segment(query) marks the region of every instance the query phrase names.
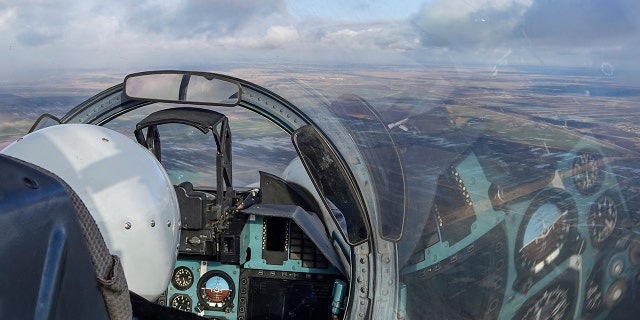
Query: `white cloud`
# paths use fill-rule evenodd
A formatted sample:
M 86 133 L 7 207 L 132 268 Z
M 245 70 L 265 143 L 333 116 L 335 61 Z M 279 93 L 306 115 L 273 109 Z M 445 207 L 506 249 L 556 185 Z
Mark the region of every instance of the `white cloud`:
M 411 57 L 421 61 L 436 60 L 456 54 L 462 59 L 483 59 L 497 63 L 505 52 L 513 50 L 507 61 L 530 61 L 536 57 L 522 57 L 523 53 L 532 52 L 540 56 L 558 54 L 570 58 L 576 46 L 599 57 L 589 57 L 598 63 L 602 60 L 631 59 L 640 41 L 636 35 L 640 27 L 635 18 L 640 12 L 635 0 L 586 1 L 571 0 L 428 0 L 417 13 L 394 11 L 392 18 L 385 19 L 384 9 L 394 4 L 379 2 L 367 9 L 364 2 L 337 5 L 327 2 L 322 4 L 321 12 L 341 12 L 340 16 L 331 18 L 327 15 L 310 16 L 315 10 L 306 10 L 303 16 L 289 12 L 285 0 L 245 0 L 229 1 L 217 0 L 137 1 L 113 0 L 106 2 L 61 0 L 54 4 L 46 1 L 31 1 L 0 4 L 0 53 L 4 58 L 0 63 L 0 70 L 19 70 L 23 68 L 142 68 L 184 64 L 195 65 L 239 59 L 260 62 L 266 57 L 276 57 L 283 60 L 357 62 Z M 353 10 L 358 17 L 348 21 L 349 14 L 346 10 Z M 543 47 L 545 52 L 535 51 Z
M 277 47 L 300 40 L 300 35 L 294 27 L 290 26 L 273 26 L 268 29 L 264 38 L 264 43 L 258 47 Z
M 276 49 L 286 47 L 293 44 L 297 44 L 301 40 L 301 36 L 297 30 L 292 26 L 283 26 L 275 25 L 267 28 L 266 31 L 260 33 L 250 32 L 240 32 L 232 36 L 227 36 L 206 40 L 213 48 L 218 48 L 228 50 L 259 49 Z
M 349 29 L 342 29 L 334 32 L 330 32 L 323 36 L 322 39 L 324 41 L 339 41 L 346 38 L 350 39 L 354 38 L 358 36 L 359 32 Z
M 533 0 L 480 0 L 476 1 L 454 0 L 438 0 L 425 5 L 418 14 L 413 17 L 412 21 L 417 30 L 421 33 L 421 43 L 426 46 L 441 46 L 464 47 L 480 44 L 484 45 L 498 43 L 512 36 L 515 28 L 521 23 L 525 13 L 532 4 Z
M 12 23 L 15 21 L 16 17 L 16 9 L 14 8 L 10 8 L 4 10 L 0 12 L 0 30 L 4 31 L 4 29 L 10 28 Z
M 418 47 L 420 42 L 418 35 L 407 23 L 383 22 L 368 24 L 354 24 L 346 26 L 339 26 L 334 29 L 328 28 L 328 30 L 318 36 L 317 40 L 318 44 L 327 47 L 334 47 L 372 50 L 372 54 L 380 51 L 401 52 Z
M 638 34 L 640 27 L 640 2 L 632 0 L 587 1 L 577 0 L 434 0 L 425 4 L 418 13 L 413 16 L 411 21 L 424 52 L 434 53 L 436 48 L 443 48 L 456 63 L 487 63 L 491 67 L 510 63 L 519 64 L 539 64 L 583 66 L 604 61 L 615 60 L 617 64 L 634 65 L 635 61 L 631 57 L 640 53 L 640 38 Z M 512 52 L 508 59 L 500 59 L 505 52 Z M 424 60 L 428 59 L 428 54 L 423 54 Z M 415 52 L 413 56 L 420 58 Z
M 637 18 L 640 13 L 640 2 L 628 0 L 593 1 L 561 0 L 550 1 L 545 0 L 537 0 L 526 13 L 522 28 L 528 38 L 540 44 L 548 44 L 556 46 L 614 46 L 629 39 L 637 39 L 637 33 L 640 28 L 640 22 Z

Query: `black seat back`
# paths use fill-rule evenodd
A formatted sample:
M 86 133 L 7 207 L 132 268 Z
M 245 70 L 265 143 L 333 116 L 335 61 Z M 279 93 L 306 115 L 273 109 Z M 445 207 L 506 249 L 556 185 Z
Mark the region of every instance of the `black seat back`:
M 124 274 L 117 257 L 111 256 L 93 219 L 80 199 L 61 179 L 43 169 L 8 156 L 0 154 L 0 224 L 3 228 L 0 237 L 0 319 L 131 319 L 131 306 Z

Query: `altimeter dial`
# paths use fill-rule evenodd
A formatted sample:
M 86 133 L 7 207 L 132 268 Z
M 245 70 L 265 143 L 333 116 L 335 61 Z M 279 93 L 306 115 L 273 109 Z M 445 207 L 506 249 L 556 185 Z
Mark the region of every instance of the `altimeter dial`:
M 584 150 L 577 153 L 572 164 L 572 177 L 574 185 L 577 191 L 585 195 L 591 195 L 599 190 L 604 180 L 603 157 L 595 151 Z
M 590 209 L 588 219 L 588 223 L 592 244 L 595 245 L 601 244 L 607 240 L 611 236 L 615 229 L 618 219 L 618 205 L 615 199 L 607 195 L 603 195 L 593 203 Z
M 571 301 L 569 297 L 568 289 L 564 288 L 560 285 L 559 285 L 544 291 L 527 310 L 521 319 L 567 319 L 569 314 Z
M 576 229 L 577 211 L 575 203 L 570 194 L 563 190 L 554 188 L 540 192 L 529 205 L 524 214 L 517 236 L 515 252 L 515 265 L 518 276 L 513 288 L 524 293 L 535 283 L 549 273 L 553 268 L 567 259 L 574 245 L 579 239 Z
M 194 281 L 193 272 L 189 268 L 184 266 L 180 266 L 174 270 L 171 282 L 174 287 L 179 290 L 186 290 L 190 288 Z
M 532 216 L 526 228 L 520 253 L 525 259 L 534 262 L 540 262 L 551 263 L 557 256 L 564 243 L 563 241 L 569 231 L 569 226 L 566 220 L 568 210 L 562 210 L 555 205 L 551 204 L 544 204 L 537 209 Z
M 170 300 L 170 306 L 176 309 L 187 312 L 191 312 L 192 310 L 192 301 L 191 297 L 185 294 L 178 294 L 173 296 L 172 296 Z

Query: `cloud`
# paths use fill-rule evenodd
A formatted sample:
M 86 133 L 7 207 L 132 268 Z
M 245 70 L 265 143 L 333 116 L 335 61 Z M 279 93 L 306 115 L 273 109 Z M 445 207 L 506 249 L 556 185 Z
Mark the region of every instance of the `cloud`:
M 300 41 L 301 36 L 295 27 L 291 26 L 285 26 L 275 25 L 267 28 L 266 31 L 260 32 L 239 32 L 231 36 L 222 37 L 211 39 L 209 43 L 212 47 L 216 48 L 232 50 L 235 49 L 274 49 L 286 47 L 291 44 L 295 44 Z
M 0 4 L 0 27 L 5 37 L 10 38 L 25 46 L 37 46 L 59 44 L 91 45 L 95 43 L 102 43 L 106 40 L 125 47 L 128 43 L 118 42 L 118 37 L 143 42 L 147 39 L 162 43 L 166 40 L 177 41 L 192 39 L 200 41 L 204 39 L 210 40 L 242 34 L 246 28 L 263 28 L 255 30 L 264 31 L 286 19 L 286 6 L 283 0 L 264 0 L 256 2 L 248 0 L 224 1 L 220 0 L 146 1 L 137 1 L 113 0 L 105 2 L 91 1 L 78 2 L 67 0 L 54 3 L 43 1 L 25 1 L 14 4 Z M 255 26 L 256 21 L 261 21 L 261 25 Z M 263 24 L 269 20 L 268 26 Z
M 633 66 L 635 62 L 634 56 L 640 55 L 640 38 L 638 34 L 640 22 L 636 17 L 640 16 L 640 2 L 632 0 L 434 0 L 427 3 L 411 18 L 410 22 L 419 38 L 422 49 L 415 50 L 411 55 L 417 57 L 420 51 L 426 52 L 421 57 L 429 57 L 429 54 L 436 54 L 438 48 L 451 57 L 458 63 L 488 63 L 494 66 L 513 64 L 544 64 L 598 67 L 602 62 L 613 63 L 617 65 Z M 502 58 L 508 52 L 508 58 Z
M 537 0 L 526 13 L 523 18 L 522 29 L 527 38 L 540 44 L 559 46 L 607 46 L 627 40 L 631 37 L 636 38 L 640 26 L 637 18 L 640 11 L 640 2 L 629 0 L 604 0 L 600 1 L 594 0 Z
M 324 28 L 319 32 L 314 35 L 309 34 L 309 39 L 324 47 L 343 48 L 351 48 L 356 49 L 369 50 L 373 53 L 377 51 L 385 51 L 402 52 L 417 48 L 419 44 L 418 34 L 406 23 L 392 22 L 374 22 L 376 23 L 348 24 L 344 25 L 328 26 Z
M 5 31 L 3 30 L 9 28 L 16 18 L 16 12 L 15 8 L 4 8 L 0 7 L 0 30 Z
M 71 19 L 69 11 L 64 8 L 47 2 L 31 1 L 17 4 L 0 6 L 1 13 L 0 16 L 0 30 L 11 35 L 16 40 L 20 43 L 26 46 L 40 46 L 53 43 L 58 39 L 62 37 L 62 31 L 66 28 L 67 24 Z M 56 29 L 51 27 L 56 25 Z
M 36 28 L 30 28 L 26 30 L 19 32 L 16 37 L 19 42 L 27 46 L 39 46 L 51 43 L 62 36 L 60 33 L 53 32 Z
M 258 47 L 272 48 L 279 47 L 285 44 L 294 42 L 300 40 L 300 35 L 294 27 L 290 26 L 273 26 L 268 29 L 264 38 L 264 42 Z
M 640 13 L 635 0 L 435 0 L 425 2 L 420 9 L 415 3 L 406 7 L 390 2 L 367 2 L 296 4 L 286 0 L 245 0 L 229 1 L 217 0 L 135 1 L 121 0 L 76 2 L 64 0 L 51 4 L 47 1 L 29 0 L 17 2 L 0 2 L 0 53 L 5 59 L 0 62 L 0 67 L 18 69 L 20 65 L 27 67 L 116 68 L 124 69 L 205 64 L 227 61 L 261 61 L 268 57 L 299 62 L 333 61 L 342 62 L 383 61 L 387 59 L 407 59 L 424 62 L 441 59 L 457 53 L 459 60 L 478 59 L 507 65 L 511 61 L 536 60 L 535 55 L 559 54 L 569 58 L 579 49 L 583 55 L 598 56 L 596 64 L 614 57 L 633 59 L 632 54 L 639 53 L 638 24 L 635 19 Z M 529 57 L 523 60 L 523 52 L 536 52 Z M 307 9 L 293 13 L 295 6 Z M 511 52 L 509 56 L 500 60 L 506 52 Z
M 266 55 L 285 60 L 304 61 L 325 60 L 329 57 L 342 61 L 357 59 L 365 52 L 371 56 L 383 57 L 383 52 L 403 52 L 414 48 L 420 43 L 417 34 L 409 25 L 400 20 L 384 20 L 346 22 L 331 16 L 297 17 L 289 11 L 285 0 L 248 0 L 226 1 L 221 0 L 163 1 L 142 0 L 133 2 L 124 0 L 74 2 L 69 0 L 61 0 L 54 5 L 40 0 L 27 1 L 14 4 L 0 4 L 0 27 L 5 26 L 0 42 L 0 51 L 7 59 L 0 61 L 0 66 L 15 68 L 22 63 L 29 68 L 51 67 L 112 68 L 116 66 L 126 69 L 144 65 L 152 67 L 190 63 L 196 65 L 242 57 L 259 61 Z M 341 9 L 345 5 L 325 4 Z M 10 48 L 11 52 L 2 52 L 3 48 Z
M 421 45 L 428 47 L 448 47 L 465 48 L 478 45 L 498 44 L 512 37 L 515 29 L 520 25 L 527 10 L 532 4 L 532 0 L 480 0 L 471 2 L 463 0 L 439 0 L 427 3 L 410 21 L 420 35 Z
M 507 46 L 529 41 L 537 45 L 552 45 L 556 47 L 595 46 L 608 46 L 621 40 L 625 41 L 637 36 L 639 25 L 636 18 L 640 12 L 640 2 L 628 0 L 479 0 L 471 2 L 464 0 L 436 0 L 425 5 L 413 18 L 411 22 L 420 34 L 422 44 L 427 47 L 432 46 L 446 46 L 461 49 L 477 46 Z
M 140 31 L 160 35 L 171 38 L 191 38 L 204 36 L 208 38 L 222 37 L 232 35 L 237 31 L 256 20 L 284 14 L 286 10 L 285 0 L 263 0 L 259 1 L 245 0 L 228 1 L 220 0 L 195 0 L 191 1 L 170 1 L 166 2 L 154 1 L 135 2 L 125 1 L 120 2 L 129 9 L 124 12 L 128 26 L 133 31 Z

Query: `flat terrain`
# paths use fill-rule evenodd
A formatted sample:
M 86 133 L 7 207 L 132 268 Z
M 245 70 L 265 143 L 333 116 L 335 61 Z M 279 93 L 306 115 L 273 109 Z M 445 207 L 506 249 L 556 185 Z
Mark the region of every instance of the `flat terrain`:
M 358 94 L 380 111 L 394 109 L 395 114 L 389 114 L 389 121 L 400 120 L 437 104 L 446 106 L 461 113 L 461 119 L 490 112 L 514 115 L 574 129 L 578 132 L 614 139 L 616 144 L 635 149 L 640 147 L 640 112 L 636 112 L 640 94 L 640 87 L 616 75 L 607 75 L 596 69 L 577 69 L 514 67 L 497 70 L 484 67 L 405 67 L 383 66 L 363 68 L 353 67 L 318 68 L 314 67 L 282 68 L 272 66 L 258 69 L 235 69 L 225 73 L 257 83 L 281 95 L 294 103 L 303 105 L 314 104 L 324 100 L 326 106 L 340 94 Z M 0 148 L 25 133 L 41 113 L 50 113 L 59 117 L 81 101 L 121 81 L 122 75 L 103 73 L 75 73 L 62 76 L 50 76 L 33 83 L 5 84 L 0 88 Z

